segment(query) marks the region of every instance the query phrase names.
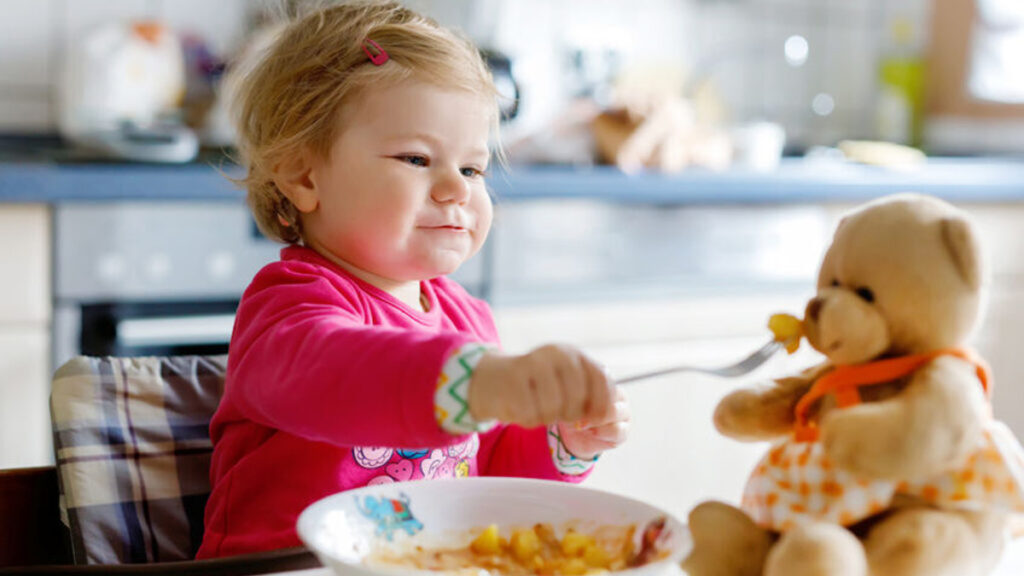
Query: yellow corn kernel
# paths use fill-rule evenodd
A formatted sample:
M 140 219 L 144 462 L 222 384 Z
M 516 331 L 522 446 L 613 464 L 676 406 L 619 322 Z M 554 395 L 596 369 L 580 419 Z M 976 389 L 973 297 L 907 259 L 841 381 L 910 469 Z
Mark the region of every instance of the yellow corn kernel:
M 540 541 L 538 536 L 534 530 L 530 529 L 517 530 L 512 533 L 510 541 L 511 550 L 517 559 L 524 562 L 535 556 L 540 551 Z
M 581 576 L 586 573 L 588 567 L 582 558 L 571 558 L 562 566 L 561 573 L 566 576 Z
M 500 543 L 498 527 L 496 524 L 491 524 L 480 533 L 472 542 L 470 546 L 473 551 L 482 554 L 495 554 L 499 553 L 501 548 Z
M 570 530 L 562 537 L 561 546 L 562 551 L 565 555 L 575 557 L 582 556 L 586 548 L 593 543 L 593 540 L 586 535 Z
M 585 550 L 583 555 L 583 559 L 589 568 L 607 568 L 610 563 L 610 558 L 608 553 L 599 545 L 595 543 L 591 543 Z
M 773 334 L 776 341 L 784 344 L 788 353 L 792 354 L 798 349 L 803 332 L 803 325 L 801 320 L 793 315 L 778 313 L 772 315 L 769 320 L 768 325 Z

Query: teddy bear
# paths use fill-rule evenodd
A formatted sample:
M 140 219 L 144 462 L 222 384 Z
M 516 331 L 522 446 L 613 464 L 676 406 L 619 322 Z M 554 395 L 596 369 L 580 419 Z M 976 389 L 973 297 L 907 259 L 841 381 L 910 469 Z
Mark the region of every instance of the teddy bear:
M 690 576 L 967 576 L 988 574 L 999 562 L 1010 522 L 1024 512 L 1024 450 L 1007 427 L 993 418 L 989 395 L 992 383 L 985 363 L 966 345 L 983 312 L 987 281 L 977 234 L 965 212 L 935 197 L 907 193 L 881 197 L 854 210 L 840 221 L 820 267 L 816 291 L 798 322 L 801 336 L 824 357 L 822 363 L 763 387 L 739 389 L 725 396 L 715 409 L 714 424 L 721 434 L 740 441 L 773 441 L 748 480 L 739 507 L 716 501 L 703 502 L 690 511 L 689 520 L 694 546 L 682 565 Z

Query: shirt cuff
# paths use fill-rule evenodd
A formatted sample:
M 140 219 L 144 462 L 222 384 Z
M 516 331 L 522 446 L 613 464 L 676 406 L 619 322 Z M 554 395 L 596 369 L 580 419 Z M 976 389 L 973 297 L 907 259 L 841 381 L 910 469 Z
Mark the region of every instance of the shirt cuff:
M 494 427 L 498 423 L 493 420 L 478 422 L 471 415 L 469 409 L 469 388 L 472 375 L 476 365 L 486 352 L 493 350 L 494 346 L 478 343 L 466 343 L 454 351 L 446 361 L 438 379 L 435 396 L 435 415 L 438 423 L 443 430 L 451 434 L 460 435 L 477 432 L 484 432 Z
M 564 446 L 557 423 L 549 426 L 547 432 L 548 445 L 551 453 L 553 462 L 558 472 L 565 475 L 575 476 L 583 474 L 589 471 L 598 460 L 599 454 L 592 459 L 586 460 L 578 458 L 574 455 Z

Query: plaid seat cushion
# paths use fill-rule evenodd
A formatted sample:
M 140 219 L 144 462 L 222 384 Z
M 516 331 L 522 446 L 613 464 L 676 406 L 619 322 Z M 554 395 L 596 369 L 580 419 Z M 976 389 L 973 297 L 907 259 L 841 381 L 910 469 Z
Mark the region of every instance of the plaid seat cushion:
M 75 564 L 145 563 L 194 559 L 203 534 L 203 510 L 210 491 L 209 474 L 211 447 L 208 425 L 222 395 L 227 356 L 179 356 L 175 357 L 104 358 L 76 357 L 60 367 L 52 378 L 51 409 L 62 514 L 70 530 Z

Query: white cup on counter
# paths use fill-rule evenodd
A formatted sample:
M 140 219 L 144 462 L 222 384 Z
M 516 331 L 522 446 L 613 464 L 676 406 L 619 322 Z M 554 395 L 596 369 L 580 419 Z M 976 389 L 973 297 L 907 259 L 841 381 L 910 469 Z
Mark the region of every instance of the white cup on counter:
M 778 123 L 763 121 L 757 121 L 734 127 L 730 132 L 733 145 L 733 166 L 740 168 L 745 168 L 760 171 L 771 171 L 777 168 L 780 162 L 785 144 L 786 136 L 784 128 Z

